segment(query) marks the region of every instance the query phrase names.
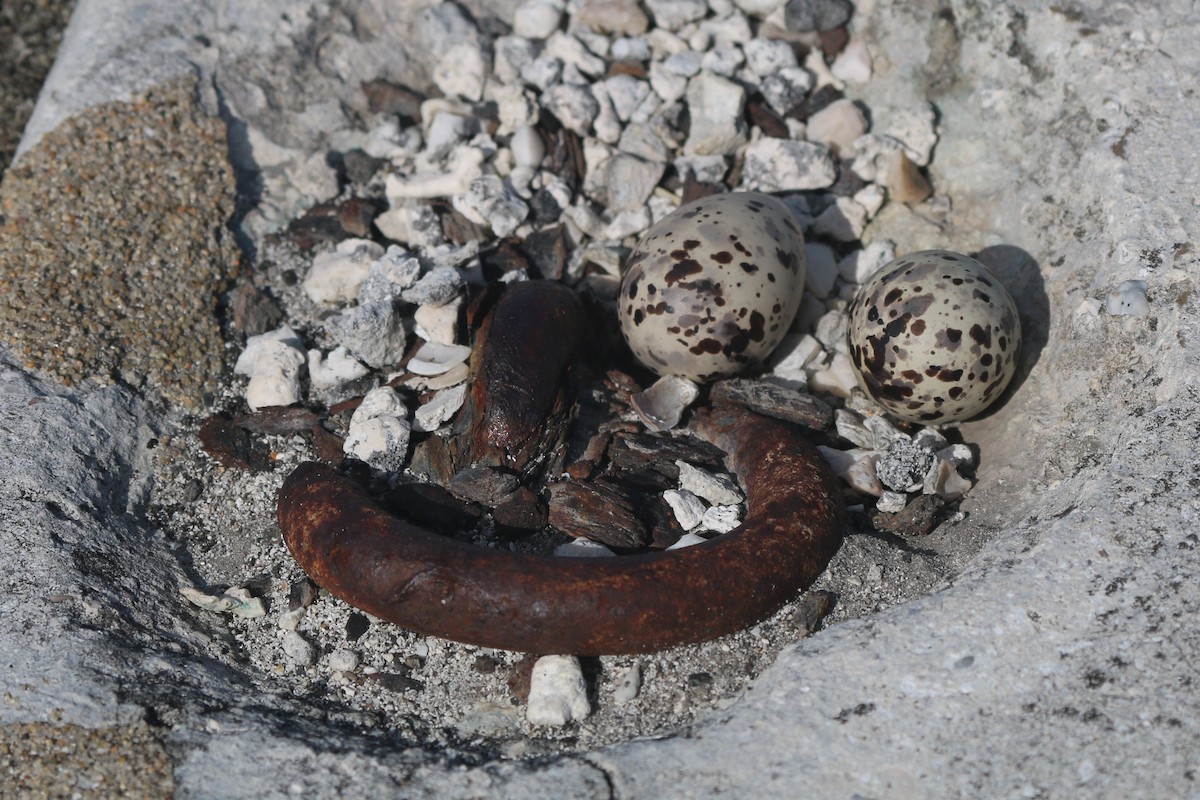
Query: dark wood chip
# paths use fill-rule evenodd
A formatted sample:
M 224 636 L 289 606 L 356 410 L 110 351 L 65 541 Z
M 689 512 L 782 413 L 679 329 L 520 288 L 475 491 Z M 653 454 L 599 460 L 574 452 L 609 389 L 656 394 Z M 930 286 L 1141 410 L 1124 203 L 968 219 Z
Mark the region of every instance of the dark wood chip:
M 294 611 L 311 606 L 315 601 L 319 591 L 318 587 L 307 577 L 303 577 L 289 584 L 288 605 L 289 611 Z
M 398 486 L 388 491 L 380 499 L 386 508 L 416 523 L 430 526 L 435 530 L 446 532 L 468 530 L 476 526 L 486 512 L 484 508 L 476 503 L 459 498 L 439 485 L 426 483 L 412 483 Z
M 651 540 L 645 526 L 635 513 L 633 501 L 627 493 L 618 487 L 605 481 L 585 482 L 565 480 L 550 485 L 549 525 L 567 536 L 597 541 L 616 551 L 629 551 L 644 548 Z
M 369 110 L 373 113 L 397 114 L 403 126 L 411 125 L 420 120 L 420 105 L 427 97 L 422 93 L 402 84 L 381 79 L 362 82 L 361 87 L 367 100 Z
M 648 70 L 645 64 L 642 62 L 631 60 L 621 60 L 612 62 L 609 67 L 606 77 L 613 77 L 621 75 L 629 75 L 635 78 L 644 79 L 648 78 Z
M 453 475 L 453 456 L 445 438 L 434 435 L 415 445 L 409 468 L 415 474 L 428 481 L 439 484 L 446 484 Z
M 746 117 L 751 124 L 760 128 L 767 137 L 789 139 L 790 135 L 787 125 L 781 116 L 771 108 L 762 95 L 756 93 L 750 97 L 746 104 Z
M 833 608 L 835 596 L 832 592 L 820 590 L 814 590 L 804 593 L 795 607 L 790 613 L 789 620 L 798 634 L 805 635 L 813 633 Z
M 250 414 L 240 415 L 232 420 L 232 423 L 253 433 L 281 435 L 293 434 L 310 429 L 318 418 L 314 412 L 302 407 L 289 406 L 287 407 L 269 407 Z
M 311 426 L 310 431 L 315 451 L 318 459 L 326 463 L 337 464 L 344 459 L 344 438 L 326 429 L 319 421 Z
M 537 494 L 527 487 L 521 486 L 492 509 L 492 518 L 503 529 L 522 532 L 537 530 L 545 526 L 548 518 L 547 508 Z
M 338 204 L 337 209 L 339 222 L 343 230 L 350 235 L 361 238 L 370 236 L 373 222 L 381 210 L 376 201 L 367 198 L 357 197 L 352 197 Z
M 497 468 L 481 466 L 466 468 L 455 474 L 445 487 L 457 497 L 479 503 L 490 508 L 494 508 L 502 503 L 520 488 L 519 478 L 513 473 Z
M 472 666 L 477 673 L 484 674 L 491 674 L 495 673 L 500 663 L 497 659 L 487 655 L 480 655 L 475 658 Z
M 875 530 L 905 536 L 926 536 L 936 527 L 938 514 L 946 503 L 938 496 L 923 494 L 913 500 L 901 511 L 894 513 L 886 513 L 876 510 L 870 516 L 870 521 Z
M 233 294 L 231 305 L 234 335 L 240 339 L 274 330 L 283 320 L 283 311 L 268 293 L 247 281 L 240 284 Z
M 372 157 L 363 150 L 356 148 L 342 153 L 341 166 L 345 179 L 349 182 L 361 185 L 368 184 L 380 171 L 388 163 L 386 159 Z
M 524 654 L 521 659 L 514 664 L 507 678 L 507 685 L 514 698 L 520 703 L 526 703 L 529 695 L 533 668 L 538 658 L 536 654 Z
M 843 93 L 830 85 L 826 85 L 808 95 L 806 99 L 791 110 L 787 116 L 798 120 L 805 123 L 810 116 L 823 109 L 835 101 L 843 97 Z
M 557 224 L 532 233 L 518 246 L 528 261 L 532 277 L 550 280 L 561 280 L 567 263 L 570 249 L 564 224 Z
M 287 237 L 294 245 L 302 250 L 310 250 L 323 243 L 337 243 L 351 237 L 343 228 L 339 220 L 333 214 L 327 213 L 329 208 L 315 207 L 304 216 L 289 223 L 287 230 Z
M 723 188 L 717 184 L 697 181 L 689 169 L 683 181 L 682 187 L 681 198 L 683 204 L 689 203 L 698 199 L 720 193 Z
M 259 472 L 271 470 L 274 464 L 264 444 L 253 439 L 248 431 L 231 420 L 219 415 L 212 415 L 201 424 L 198 434 L 203 449 L 223 466 Z
M 657 550 L 664 550 L 675 544 L 686 532 L 679 523 L 673 510 L 661 494 L 657 493 L 647 497 L 641 510 L 651 522 L 653 526 L 651 534 L 651 548 Z
M 388 691 L 399 693 L 418 691 L 424 688 L 424 684 L 420 681 L 403 674 L 378 672 L 365 677 L 378 684 Z
M 480 262 L 486 280 L 491 281 L 499 280 L 506 274 L 529 269 L 530 265 L 521 247 L 515 239 L 507 238 L 480 254 Z
M 832 409 L 822 401 L 810 395 L 761 380 L 747 379 L 730 379 L 715 383 L 709 393 L 713 401 L 743 406 L 757 413 L 799 424 L 816 431 L 826 430 L 832 422 Z
M 485 241 L 490 237 L 487 229 L 471 221 L 447 203 L 438 201 L 432 204 L 435 210 L 439 213 L 443 231 L 446 238 L 457 245 L 463 245 L 471 241 Z
M 723 470 L 721 450 L 710 444 L 693 437 L 678 436 L 674 437 L 658 436 L 653 434 L 618 432 L 614 436 L 608 450 L 609 469 L 615 481 L 642 488 L 661 490 L 675 487 L 678 483 L 679 471 L 675 460 L 683 460 L 709 470 Z
M 849 34 L 844 26 L 840 26 L 819 33 L 819 39 L 821 48 L 828 62 L 830 62 L 840 54 L 849 41 Z

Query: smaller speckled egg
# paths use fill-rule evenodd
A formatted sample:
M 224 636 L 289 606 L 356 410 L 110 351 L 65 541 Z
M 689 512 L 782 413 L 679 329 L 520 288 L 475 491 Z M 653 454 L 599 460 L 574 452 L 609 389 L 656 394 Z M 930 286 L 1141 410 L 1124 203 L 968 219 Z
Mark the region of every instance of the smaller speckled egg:
M 806 269 L 803 234 L 791 211 L 778 199 L 761 193 L 743 192 L 708 196 L 682 206 L 647 230 L 627 262 L 618 299 L 620 327 L 635 357 L 660 375 L 677 375 L 699 382 L 733 374 L 763 360 L 778 344 L 795 316 L 805 283 Z
M 885 265 L 861 287 L 849 309 L 848 345 L 861 387 L 893 416 L 911 422 L 934 424 L 965 420 L 982 412 L 1000 396 L 1014 375 L 1021 347 L 1021 332 L 1016 304 L 1001 283 L 979 261 L 950 251 L 932 250 L 910 253 Z

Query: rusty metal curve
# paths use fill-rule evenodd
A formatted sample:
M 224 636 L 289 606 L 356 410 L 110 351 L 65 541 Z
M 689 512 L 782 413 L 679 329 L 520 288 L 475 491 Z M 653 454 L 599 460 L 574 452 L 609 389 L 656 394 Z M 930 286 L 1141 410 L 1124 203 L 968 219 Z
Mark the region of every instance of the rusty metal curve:
M 279 493 L 278 517 L 285 542 L 302 569 L 320 585 L 352 606 L 411 630 L 471 644 L 525 652 L 591 655 L 649 652 L 724 635 L 761 621 L 814 581 L 841 545 L 846 513 L 837 481 L 817 451 L 799 434 L 784 425 L 742 409 L 728 407 L 697 413 L 691 429 L 728 452 L 728 465 L 739 477 L 747 493 L 748 515 L 741 527 L 707 542 L 678 550 L 603 559 L 531 555 L 479 547 L 449 539 L 385 511 L 356 483 L 325 464 L 304 463 L 289 475 Z

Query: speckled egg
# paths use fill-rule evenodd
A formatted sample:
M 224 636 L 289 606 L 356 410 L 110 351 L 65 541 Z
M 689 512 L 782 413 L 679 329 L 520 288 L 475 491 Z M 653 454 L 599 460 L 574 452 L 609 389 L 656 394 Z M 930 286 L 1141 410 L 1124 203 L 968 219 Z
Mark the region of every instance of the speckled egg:
M 974 417 L 995 402 L 1013 377 L 1021 346 L 1021 330 L 1016 305 L 1004 287 L 981 263 L 967 256 L 939 249 L 906 254 L 884 266 L 860 289 L 849 309 L 848 340 L 850 354 L 862 388 L 897 419 L 933 425 Z
M 795 316 L 805 283 L 806 270 L 803 234 L 791 211 L 780 200 L 762 193 L 715 194 L 682 206 L 647 230 L 627 262 L 618 300 L 621 329 L 635 357 L 660 375 L 677 375 L 699 382 L 733 374 L 763 360 L 778 344 Z

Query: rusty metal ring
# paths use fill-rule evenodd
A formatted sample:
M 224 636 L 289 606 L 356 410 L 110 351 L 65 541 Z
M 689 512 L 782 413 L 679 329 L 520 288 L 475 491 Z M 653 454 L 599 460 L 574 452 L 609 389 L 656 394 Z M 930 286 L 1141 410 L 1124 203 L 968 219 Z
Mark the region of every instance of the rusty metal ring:
M 640 653 L 706 640 L 747 627 L 765 618 L 813 582 L 841 545 L 846 513 L 837 481 L 819 454 L 801 435 L 784 425 L 742 409 L 729 407 L 698 412 L 690 428 L 728 453 L 728 466 L 737 474 L 747 494 L 748 515 L 741 527 L 707 542 L 679 550 L 601 559 L 522 554 L 474 546 L 444 537 L 385 511 L 362 487 L 330 466 L 307 462 L 290 473 L 279 493 L 278 515 L 283 538 L 300 567 L 326 590 L 357 608 L 411 630 L 471 644 L 526 652 L 586 655 Z

